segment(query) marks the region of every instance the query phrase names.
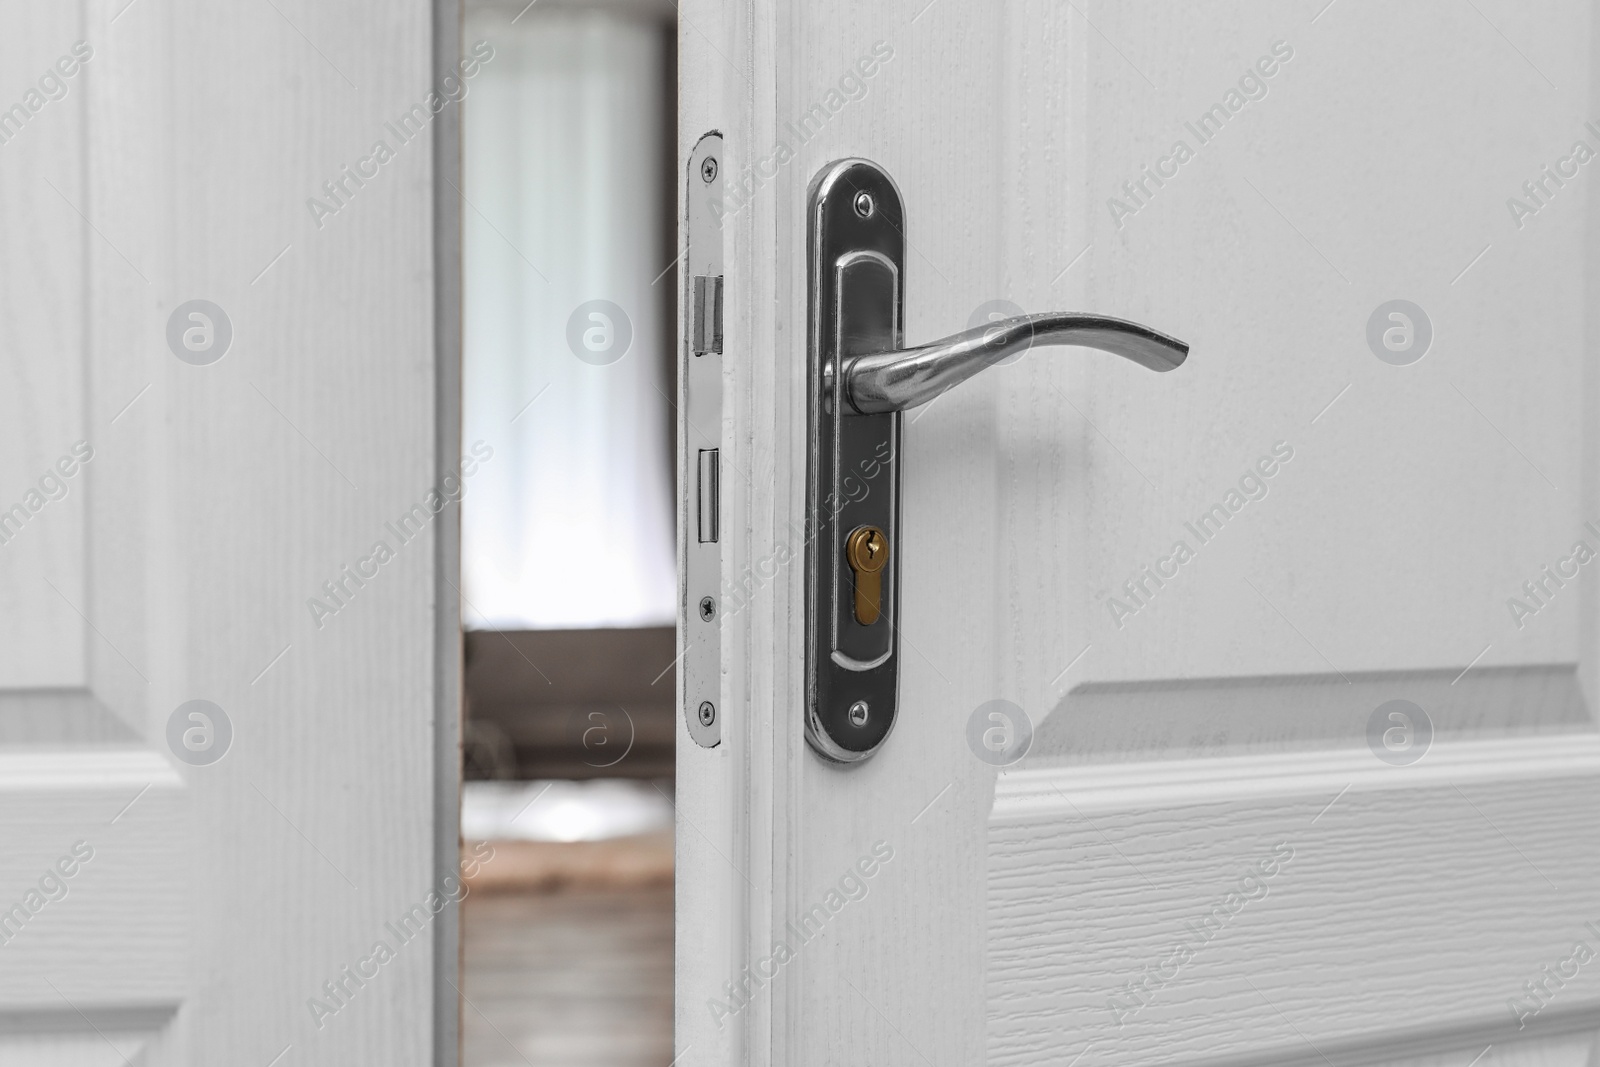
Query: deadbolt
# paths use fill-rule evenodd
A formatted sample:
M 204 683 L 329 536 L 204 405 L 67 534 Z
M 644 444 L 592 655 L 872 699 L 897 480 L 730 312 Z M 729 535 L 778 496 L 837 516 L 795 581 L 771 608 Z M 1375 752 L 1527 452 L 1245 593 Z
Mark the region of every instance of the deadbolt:
M 846 544 L 846 559 L 854 574 L 854 617 L 859 624 L 871 626 L 879 620 L 882 610 L 882 585 L 881 574 L 889 559 L 889 541 L 883 531 L 876 526 L 862 526 L 851 533 Z

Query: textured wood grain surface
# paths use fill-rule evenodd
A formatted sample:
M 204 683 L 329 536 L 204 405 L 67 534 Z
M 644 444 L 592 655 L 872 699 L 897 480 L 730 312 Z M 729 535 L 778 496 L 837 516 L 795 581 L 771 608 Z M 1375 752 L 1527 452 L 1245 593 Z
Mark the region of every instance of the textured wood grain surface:
M 1048 1050 L 1089 1048 L 1123 1062 L 1279 1062 L 1327 1053 L 1369 1063 L 1389 1049 L 1492 1043 L 1525 1028 L 1592 1026 L 1600 1016 L 1600 998 L 1585 982 L 1568 983 L 1544 1010 L 1519 1021 L 1506 1005 L 1527 979 L 1570 954 L 1574 942 L 1600 944 L 1592 888 L 1600 877 L 1600 844 L 1590 803 L 1563 803 L 1600 790 L 1600 747 L 1593 738 L 1440 745 L 1415 767 L 1389 767 L 1360 752 L 1011 771 L 1000 779 L 990 822 L 987 979 L 988 1063 L 1033 1063 Z

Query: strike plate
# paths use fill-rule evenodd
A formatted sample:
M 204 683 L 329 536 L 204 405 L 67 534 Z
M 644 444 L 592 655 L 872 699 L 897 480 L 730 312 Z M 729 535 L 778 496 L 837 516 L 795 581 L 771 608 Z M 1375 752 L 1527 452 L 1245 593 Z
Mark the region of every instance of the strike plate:
M 900 195 L 889 176 L 868 160 L 848 159 L 828 165 L 811 184 L 808 217 L 809 277 L 807 540 L 806 564 L 807 740 L 819 754 L 836 762 L 864 761 L 885 741 L 894 724 L 898 694 L 900 413 L 858 415 L 843 401 L 839 360 L 903 347 L 904 220 Z M 887 565 L 873 575 L 877 612 L 864 611 L 868 624 L 858 615 L 855 571 L 846 555 L 851 534 L 868 526 L 880 530 L 888 545 Z

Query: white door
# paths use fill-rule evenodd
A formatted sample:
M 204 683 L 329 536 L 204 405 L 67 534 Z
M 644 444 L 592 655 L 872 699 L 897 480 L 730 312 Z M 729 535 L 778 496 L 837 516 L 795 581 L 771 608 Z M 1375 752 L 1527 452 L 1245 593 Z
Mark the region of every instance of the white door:
M 1600 1025 L 1600 645 L 1595 195 L 1600 22 L 1590 2 L 1369 4 L 1356 0 L 1159 5 L 1101 0 L 759 2 L 738 7 L 684 4 L 682 153 L 713 128 L 725 138 L 721 583 L 754 592 L 720 622 L 720 745 L 680 735 L 678 1050 L 688 1064 L 1593 1064 Z M 807 506 L 808 184 L 844 157 L 870 159 L 897 183 L 904 210 L 904 340 L 917 345 L 960 332 L 995 311 L 1088 311 L 1137 321 L 1190 343 L 1188 362 L 1167 375 L 1085 348 L 1040 347 L 902 416 L 896 726 L 870 759 L 834 764 L 807 746 L 805 548 Z
M 0 1063 L 37 1065 L 414 1064 L 455 1062 L 455 694 L 455 507 L 428 508 L 428 494 L 459 459 L 451 347 L 452 193 L 436 214 L 434 168 L 451 157 L 453 107 L 402 146 L 384 124 L 409 112 L 454 61 L 456 38 L 427 3 L 332 7 L 288 1 L 222 6 L 165 0 L 94 0 L 85 4 L 5 3 L 0 48 L 0 742 Z M 396 150 L 364 187 L 345 177 L 383 138 Z M 335 214 L 319 214 L 307 201 L 332 202 L 324 181 L 346 185 Z

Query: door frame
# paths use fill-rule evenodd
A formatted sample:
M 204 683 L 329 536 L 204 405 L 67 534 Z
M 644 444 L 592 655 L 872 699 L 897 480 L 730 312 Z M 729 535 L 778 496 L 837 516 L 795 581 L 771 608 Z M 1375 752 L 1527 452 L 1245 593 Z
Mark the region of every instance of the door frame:
M 438 522 L 434 546 L 435 602 L 434 780 L 431 784 L 434 814 L 434 870 L 457 874 L 461 861 L 461 808 L 463 685 L 463 639 L 460 600 L 461 562 L 461 506 L 458 498 L 448 503 Z M 455 183 L 433 181 L 435 380 L 435 468 L 440 477 L 456 469 L 462 450 L 462 209 L 459 191 L 462 161 L 460 107 L 443 108 L 432 126 L 431 161 L 434 176 L 455 175 Z M 435 962 L 432 1060 L 441 1067 L 454 1067 L 461 1061 L 461 951 L 459 902 L 451 899 L 433 924 L 432 938 Z M 436 73 L 454 69 L 462 56 L 462 0 L 434 0 L 432 64 Z
M 804 313 L 792 321 L 778 310 L 797 270 L 804 286 L 805 258 L 779 264 L 771 254 L 780 211 L 797 210 L 812 176 L 780 166 L 772 179 L 755 175 L 751 146 L 772 146 L 781 138 L 775 73 L 786 58 L 779 0 L 724 5 L 710 0 L 681 0 L 679 23 L 678 221 L 681 251 L 687 226 L 690 155 L 703 134 L 722 133 L 725 210 L 721 217 L 724 273 L 721 516 L 721 590 L 754 589 L 721 619 L 720 744 L 702 749 L 687 731 L 688 706 L 677 709 L 674 1056 L 717 1067 L 759 1067 L 784 1059 L 790 1018 L 782 975 L 767 981 L 747 968 L 769 954 L 795 891 L 791 854 L 806 747 L 799 698 L 804 677 L 804 546 L 789 532 L 788 519 L 803 512 L 805 484 L 805 385 L 802 361 L 782 359 L 781 353 L 805 350 Z M 680 439 L 678 481 L 680 495 L 693 492 L 695 470 Z M 680 284 L 678 322 L 680 349 L 691 327 Z M 693 623 L 680 596 L 679 653 Z M 736 1007 L 724 1016 L 713 1009 L 715 999 Z

